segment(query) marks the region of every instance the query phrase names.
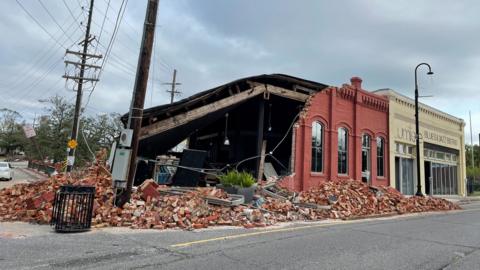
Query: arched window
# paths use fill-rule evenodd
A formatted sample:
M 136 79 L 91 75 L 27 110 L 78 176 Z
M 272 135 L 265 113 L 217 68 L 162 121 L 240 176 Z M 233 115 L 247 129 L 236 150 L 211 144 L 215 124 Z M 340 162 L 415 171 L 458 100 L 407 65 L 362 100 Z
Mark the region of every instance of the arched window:
M 362 137 L 362 178 L 365 178 L 368 183 L 370 179 L 371 163 L 370 159 L 371 155 L 371 137 L 367 134 L 363 134 Z
M 314 172 L 322 172 L 323 170 L 323 126 L 321 123 L 317 122 L 313 122 L 312 127 L 312 150 L 311 171 Z
M 377 148 L 377 176 L 382 177 L 386 176 L 385 175 L 384 164 L 385 157 L 384 159 L 385 147 L 384 139 L 382 137 L 378 137 L 376 138 Z
M 339 128 L 338 131 L 338 174 L 347 174 L 348 170 L 348 132 L 346 128 Z

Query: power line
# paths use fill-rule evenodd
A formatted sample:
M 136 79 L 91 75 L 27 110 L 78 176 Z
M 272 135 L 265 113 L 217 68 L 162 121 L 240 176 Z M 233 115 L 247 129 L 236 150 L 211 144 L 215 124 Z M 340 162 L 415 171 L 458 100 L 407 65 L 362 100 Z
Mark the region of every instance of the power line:
M 47 13 L 49 16 L 59 28 L 64 34 L 66 36 L 69 38 L 71 42 L 76 43 L 71 37 L 71 35 L 68 35 L 66 31 L 63 28 L 58 22 L 48 9 L 43 3 L 41 0 L 38 0 L 38 1 L 42 7 Z
M 27 71 L 20 71 L 18 76 L 15 78 L 15 82 L 12 85 L 8 86 L 11 89 L 15 89 L 20 86 L 24 83 L 26 82 L 30 82 L 30 76 L 32 76 L 36 66 L 40 64 L 42 65 L 48 61 L 53 56 L 58 52 L 54 50 L 51 51 L 51 52 L 47 54 L 43 54 L 43 56 L 37 59 L 37 61 L 33 64 L 30 67 Z M 21 95 L 25 92 L 25 88 L 24 90 L 16 91 L 14 95 L 8 94 L 12 98 L 16 98 Z M 64 45 L 68 42 L 68 39 L 67 39 L 61 44 Z M 67 29 L 67 31 L 73 26 L 73 22 Z M 20 80 L 17 79 L 21 77 L 24 79 Z M 54 47 L 50 47 L 51 50 Z M 52 44 L 53 46 L 56 44 Z M 61 36 L 64 37 L 66 36 Z
M 13 85 L 9 86 L 10 89 L 14 89 L 29 79 L 29 76 L 25 76 L 30 73 L 36 68 L 34 67 L 42 61 L 47 62 L 43 60 L 48 60 L 56 53 L 53 51 L 49 54 L 43 54 L 43 56 L 40 56 L 33 65 L 31 65 L 27 72 L 19 72 L 19 76 L 15 77 L 17 78 L 22 77 L 25 79 L 21 80 L 14 80 Z M 58 45 L 64 49 L 66 44 L 68 40 L 61 42 L 61 37 L 66 37 L 71 40 L 71 37 L 67 35 L 61 35 L 58 39 L 44 28 L 36 18 L 29 12 L 25 8 L 21 3 L 17 1 L 20 6 L 44 31 L 51 36 L 53 41 Z M 18 90 L 14 95 L 8 94 L 12 98 L 16 98 L 21 95 L 31 87 L 29 86 L 22 91 L 18 92 Z M 51 14 L 41 1 L 39 0 L 45 10 L 51 15 Z M 67 29 L 67 32 L 75 24 L 75 20 Z M 65 34 L 66 31 L 61 27 L 59 27 L 61 31 Z M 59 25 L 57 21 L 53 18 L 57 25 Z M 51 46 L 47 51 L 53 49 Z M 41 78 L 37 84 L 42 80 Z M 42 76 L 43 79 L 46 76 Z
M 21 70 L 17 72 L 17 76 L 16 76 L 11 79 L 12 83 L 8 86 L 14 89 L 16 85 L 22 84 L 21 83 L 26 80 L 17 80 L 22 77 L 25 78 L 29 76 L 27 76 L 35 67 L 37 65 L 41 62 L 43 63 L 47 61 L 42 61 L 50 59 L 53 54 L 57 52 L 58 51 L 52 51 L 56 45 L 54 41 L 49 47 L 44 47 L 38 54 L 37 52 L 37 56 L 34 61 L 30 61 L 29 64 L 30 62 L 29 68 L 26 70 Z M 55 34 L 55 35 L 59 33 L 60 33 L 59 39 L 60 37 L 60 40 L 63 36 L 60 32 L 62 31 L 58 30 Z M 66 30 L 69 31 L 72 26 L 73 26 L 74 22 L 69 25 Z M 67 42 L 67 40 L 66 40 L 62 43 L 63 47 Z M 81 15 L 80 13 L 77 17 L 77 20 Z M 9 84 L 4 84 L 4 86 L 5 86 Z M 47 53 L 50 51 L 48 55 Z
M 18 0 L 15 0 L 17 3 L 30 18 L 46 33 L 61 47 L 64 49 L 68 49 L 60 43 L 43 25 L 22 5 Z
M 135 55 L 138 53 L 137 50 L 138 49 L 140 45 L 138 41 L 133 38 L 127 31 L 123 31 L 122 33 L 124 33 L 138 48 L 136 50 L 131 47 L 124 43 L 120 43 L 120 46 L 122 46 L 134 53 Z M 172 72 L 174 68 L 165 61 L 161 59 L 160 58 L 159 63 L 162 67 L 161 68 L 168 72 Z M 128 23 L 128 20 L 123 21 L 136 33 L 136 31 L 132 25 Z M 95 7 L 94 8 L 100 13 L 106 15 L 106 13 Z M 113 22 L 107 15 L 106 20 L 113 24 L 115 23 Z M 107 0 L 104 0 L 105 3 L 108 3 Z M 134 66 L 133 69 L 137 69 Z M 100 27 L 97 23 L 96 25 Z M 113 54 L 115 58 L 115 54 L 111 53 Z M 121 59 L 120 56 L 119 59 Z
M 36 86 L 52 72 L 57 66 L 57 64 L 61 62 L 62 58 L 61 58 L 55 62 L 50 66 L 48 70 L 41 75 L 41 77 L 34 81 L 28 86 L 25 88 L 24 93 L 21 97 L 16 99 L 18 100 L 11 105 L 14 106 L 16 105 L 23 99 L 28 95 L 29 95 L 34 88 Z
M 65 0 L 62 0 L 64 5 L 67 9 L 71 16 L 78 25 L 78 26 L 82 33 L 83 33 L 82 24 L 78 22 L 78 18 L 75 18 L 74 14 L 67 3 L 66 2 Z M 82 13 L 80 14 L 83 14 L 83 10 L 82 8 Z
M 166 71 L 170 72 L 173 71 L 174 68 L 164 60 L 160 59 L 160 63 L 158 63 L 164 67 Z M 139 48 L 140 48 L 140 44 L 137 39 L 136 41 L 127 31 L 122 32 Z M 129 22 L 128 24 L 128 20 L 125 20 L 125 22 L 130 28 L 135 34 L 137 31 Z M 106 20 L 113 24 L 115 23 L 108 17 L 106 17 Z M 95 7 L 94 7 L 97 11 L 105 15 L 107 15 L 99 9 Z M 128 49 L 130 49 L 131 48 L 125 45 L 126 44 L 121 43 L 121 45 Z M 137 51 L 135 50 L 131 50 L 136 54 L 137 54 Z M 108 0 L 104 0 L 105 3 L 106 2 Z
M 99 46 L 100 42 L 104 29 L 105 22 L 107 17 L 108 11 L 110 7 L 110 0 L 108 0 L 107 6 L 102 23 L 101 25 L 99 34 L 97 40 L 97 46 L 95 46 L 95 49 L 93 54 L 96 54 Z M 91 71 L 88 73 L 89 75 L 90 78 L 92 76 L 92 72 L 94 72 L 95 71 Z
M 105 53 L 105 57 L 103 59 L 99 73 L 97 78 L 100 78 L 101 75 L 109 58 L 114 43 L 122 20 L 128 3 L 128 0 L 122 0 L 122 2 L 119 11 L 118 11 L 114 30 L 111 37 L 109 44 Z M 95 82 L 93 87 L 88 97 L 85 107 L 87 107 L 90 101 L 92 95 L 98 83 L 98 82 L 99 81 Z M 122 8 L 123 6 L 123 10 L 122 12 Z
M 98 36 L 97 43 L 99 43 L 101 38 L 105 23 L 107 17 L 108 11 L 110 7 L 110 0 L 108 0 L 107 7 L 102 23 L 99 35 Z M 95 49 L 95 53 L 93 54 L 95 54 L 98 48 L 98 45 Z

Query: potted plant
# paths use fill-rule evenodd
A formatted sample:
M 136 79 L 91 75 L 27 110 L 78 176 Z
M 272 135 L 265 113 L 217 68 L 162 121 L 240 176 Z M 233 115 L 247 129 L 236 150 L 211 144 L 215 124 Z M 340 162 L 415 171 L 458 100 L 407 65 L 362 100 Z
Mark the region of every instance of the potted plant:
M 220 188 L 224 189 L 227 193 L 243 195 L 245 199 L 245 203 L 251 202 L 256 189 L 256 182 L 253 176 L 246 172 L 238 172 L 237 170 L 233 170 L 225 174 L 219 176 L 220 182 L 221 183 Z

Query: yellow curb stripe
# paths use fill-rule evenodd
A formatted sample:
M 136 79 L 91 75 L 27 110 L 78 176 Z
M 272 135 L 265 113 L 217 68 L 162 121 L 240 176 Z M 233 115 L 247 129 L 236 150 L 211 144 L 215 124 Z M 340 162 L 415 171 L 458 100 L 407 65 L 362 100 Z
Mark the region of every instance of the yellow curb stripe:
M 336 221 L 328 223 L 317 224 L 313 225 L 301 226 L 268 230 L 264 230 L 255 232 L 230 235 L 200 240 L 180 243 L 169 246 L 173 248 L 185 247 L 193 245 L 206 243 L 218 241 L 235 239 L 248 237 L 267 234 L 282 232 L 289 232 L 307 229 L 314 228 L 329 227 L 327 226 L 337 225 L 359 223 L 383 219 L 406 218 L 413 217 L 417 217 L 419 213 L 411 213 L 414 215 L 399 215 L 388 217 L 373 218 L 369 219 L 348 220 Z M 480 211 L 480 209 L 467 209 L 463 210 L 459 210 L 446 212 L 425 212 L 423 213 L 440 214 L 450 214 L 476 211 Z
M 288 232 L 306 229 L 313 228 L 326 227 L 332 225 L 344 224 L 357 223 L 366 220 L 351 220 L 353 221 L 332 222 L 330 223 L 311 225 L 294 227 L 260 231 L 248 233 L 238 234 L 206 239 L 188 242 L 171 245 L 171 247 L 184 247 L 197 244 L 212 242 L 217 241 L 234 239 L 247 237 L 268 234 L 273 233 L 284 232 Z

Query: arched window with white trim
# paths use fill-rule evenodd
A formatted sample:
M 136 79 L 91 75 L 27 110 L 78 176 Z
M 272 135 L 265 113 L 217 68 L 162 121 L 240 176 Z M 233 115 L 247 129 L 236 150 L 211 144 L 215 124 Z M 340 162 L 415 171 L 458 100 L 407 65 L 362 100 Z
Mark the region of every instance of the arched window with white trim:
M 376 138 L 377 148 L 377 176 L 380 177 L 384 177 L 385 175 L 385 142 L 384 138 L 380 137 L 378 137 Z
M 338 174 L 347 174 L 348 172 L 348 130 L 342 127 L 338 129 Z
M 323 144 L 324 130 L 323 125 L 319 122 L 313 122 L 312 127 L 312 150 L 311 171 L 314 172 L 323 172 Z

